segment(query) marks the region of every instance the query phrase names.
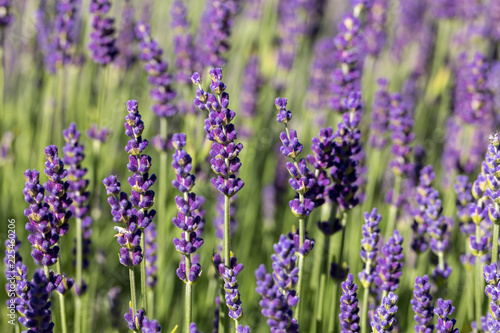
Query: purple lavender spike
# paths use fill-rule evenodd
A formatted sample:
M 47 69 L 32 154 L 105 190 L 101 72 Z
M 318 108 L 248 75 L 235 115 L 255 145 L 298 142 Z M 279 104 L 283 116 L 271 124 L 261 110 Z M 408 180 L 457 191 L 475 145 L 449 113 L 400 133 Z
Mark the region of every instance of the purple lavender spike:
M 135 37 L 135 12 L 134 7 L 130 0 L 126 0 L 123 6 L 122 16 L 122 20 L 120 30 L 116 40 L 116 45 L 118 52 L 118 54 L 115 59 L 114 62 L 119 68 L 127 70 L 137 61 L 137 55 L 134 49 Z
M 399 279 L 402 274 L 403 262 L 404 255 L 402 251 L 403 238 L 395 229 L 393 236 L 389 238 L 389 239 L 382 248 L 382 255 L 378 256 L 376 270 L 377 274 L 374 279 L 374 282 L 377 287 L 386 292 L 393 292 L 399 287 Z
M 429 279 L 427 275 L 421 277 L 416 276 L 413 294 L 414 296 L 411 302 L 412 308 L 415 313 L 414 318 L 417 324 L 414 328 L 415 332 L 419 332 L 423 333 L 432 332 L 434 327 L 432 324 L 433 314 L 432 297 L 430 293 L 431 284 L 428 281 Z
M 438 316 L 438 321 L 435 327 L 436 328 L 436 332 L 441 333 L 459 333 L 458 328 L 455 328 L 456 320 L 454 319 L 450 319 L 449 316 L 453 313 L 455 309 L 452 305 L 452 302 L 449 300 L 444 300 L 440 298 L 438 301 L 437 307 L 435 307 L 434 312 L 435 315 Z
M 243 314 L 243 310 L 241 306 L 240 294 L 238 290 L 239 286 L 237 282 L 237 276 L 243 268 L 243 264 L 238 264 L 236 257 L 231 257 L 230 262 L 230 266 L 226 267 L 222 261 L 220 255 L 216 253 L 213 257 L 213 261 L 216 268 L 218 272 L 224 281 L 225 298 L 226 304 L 229 309 L 229 317 L 235 320 L 239 320 Z
M 391 97 L 387 89 L 388 81 L 384 78 L 380 78 L 377 82 L 379 87 L 375 95 L 372 111 L 372 118 L 370 130 L 370 145 L 379 150 L 384 148 L 387 142 L 388 126 L 389 126 L 390 118 Z
M 396 304 L 398 300 L 398 296 L 391 292 L 390 292 L 387 297 L 383 297 L 381 306 L 377 308 L 376 312 L 373 316 L 371 323 L 371 325 L 373 332 L 385 333 L 386 332 L 391 332 L 395 326 L 397 321 L 395 317 L 398 310 L 398 308 Z
M 365 212 L 364 215 L 365 223 L 362 228 L 363 239 L 361 240 L 362 248 L 360 254 L 361 258 L 364 263 L 364 269 L 360 272 L 358 276 L 364 288 L 370 288 L 376 275 L 375 267 L 378 249 L 377 246 L 379 240 L 380 234 L 379 224 L 381 220 L 382 216 L 378 214 L 377 208 L 374 208 L 371 213 Z
M 341 324 L 342 332 L 351 332 L 353 333 L 360 332 L 360 328 L 359 323 L 360 319 L 358 315 L 359 312 L 357 294 L 357 285 L 354 283 L 352 274 L 349 274 L 346 280 L 341 284 L 342 290 L 342 295 L 340 298 L 340 312 L 339 316 Z
M 187 10 L 182 0 L 175 0 L 172 4 L 171 11 L 172 21 L 171 26 L 174 30 L 173 42 L 176 59 L 175 63 L 177 71 L 176 78 L 179 82 L 186 84 L 190 83 L 190 77 L 194 70 L 195 62 L 195 54 L 193 46 L 192 36 L 189 31 L 189 24 L 186 17 L 187 15 Z
M 93 59 L 97 64 L 106 65 L 112 62 L 117 55 L 118 51 L 115 45 L 115 36 L 114 19 L 105 16 L 109 13 L 111 6 L 111 1 L 107 0 L 91 0 L 90 5 L 90 13 L 92 14 L 91 23 L 92 32 L 90 34 L 90 40 L 89 47 Z
M 156 262 L 157 260 L 157 238 L 156 227 L 153 221 L 144 231 L 145 243 L 145 247 L 146 271 L 146 283 L 149 288 L 154 288 L 157 282 L 157 271 L 158 271 Z

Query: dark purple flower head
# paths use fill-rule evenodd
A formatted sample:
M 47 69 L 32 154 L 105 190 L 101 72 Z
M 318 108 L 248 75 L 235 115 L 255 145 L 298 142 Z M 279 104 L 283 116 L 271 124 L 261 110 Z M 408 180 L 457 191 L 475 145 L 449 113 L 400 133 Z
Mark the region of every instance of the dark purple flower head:
M 9 26 L 12 22 L 14 18 L 12 14 L 10 13 L 12 2 L 11 4 L 11 0 L 0 0 L 0 8 L 2 8 L 2 10 L 0 16 L 0 28 L 5 28 Z
M 389 292 L 395 291 L 399 285 L 399 279 L 402 274 L 403 262 L 404 257 L 402 244 L 403 242 L 403 238 L 395 229 L 393 236 L 389 238 L 389 239 L 382 248 L 381 254 L 377 258 L 377 264 L 376 269 L 377 275 L 375 276 L 374 283 L 382 290 Z
M 426 275 L 422 277 L 416 277 L 415 282 L 413 294 L 414 297 L 411 301 L 412 308 L 415 313 L 414 318 L 417 324 L 414 328 L 415 328 L 415 332 L 427 333 L 433 331 L 434 325 L 432 325 L 433 313 L 432 297 L 430 293 L 431 285 L 429 282 L 429 277 Z
M 342 290 L 342 295 L 340 298 L 340 312 L 339 316 L 341 324 L 342 332 L 360 332 L 359 319 L 360 321 L 359 314 L 358 316 L 359 311 L 357 295 L 357 285 L 354 283 L 352 274 L 349 274 L 346 280 L 341 284 Z
M 490 263 L 492 264 L 483 266 L 483 275 L 487 284 L 485 288 L 485 293 L 488 297 L 490 302 L 489 306 L 491 313 L 488 313 L 488 316 L 486 320 L 486 327 L 484 324 L 482 328 L 488 328 L 492 332 L 496 331 L 497 328 L 500 327 L 500 276 L 498 268 L 496 263 Z
M 148 75 L 148 82 L 153 86 L 150 92 L 150 96 L 153 101 L 152 109 L 153 113 L 159 117 L 169 118 L 177 114 L 177 108 L 173 102 L 177 94 L 172 86 L 173 78 L 168 72 L 168 65 L 166 61 L 162 59 L 163 51 L 155 40 L 151 38 L 149 25 L 140 21 L 136 27 L 136 37 L 140 40 L 139 45 L 140 52 L 139 59 L 145 62 L 144 69 Z
M 90 13 L 92 14 L 91 21 L 91 28 L 89 48 L 91 52 L 92 57 L 95 62 L 101 65 L 107 65 L 113 61 L 118 52 L 117 48 L 115 46 L 115 34 L 114 19 L 106 17 L 111 7 L 111 2 L 108 0 L 91 0 L 90 7 Z
M 390 292 L 387 297 L 383 297 L 381 306 L 377 308 L 376 313 L 374 313 L 371 323 L 371 325 L 373 332 L 380 333 L 391 332 L 395 326 L 397 321 L 395 317 L 397 312 L 398 308 L 396 304 L 398 300 L 398 296 L 391 292 Z
M 238 290 L 239 286 L 237 282 L 237 276 L 243 268 L 243 264 L 238 264 L 236 257 L 230 257 L 230 267 L 225 266 L 219 254 L 217 252 L 213 257 L 213 262 L 216 269 L 224 281 L 224 285 L 226 305 L 228 306 L 229 310 L 229 317 L 235 320 L 239 320 L 243 316 L 243 311 L 241 305 L 240 294 Z
M 285 292 L 292 290 L 298 281 L 298 275 L 297 258 L 296 254 L 297 248 L 294 241 L 287 237 L 286 235 L 282 234 L 278 243 L 274 245 L 275 254 L 271 255 L 273 270 L 273 278 L 278 287 Z
M 440 298 L 438 301 L 437 307 L 434 310 L 434 314 L 438 317 L 438 321 L 435 327 L 436 328 L 436 332 L 441 333 L 457 333 L 460 331 L 454 327 L 456 323 L 456 319 L 450 319 L 449 316 L 453 313 L 455 309 L 452 305 L 451 300 L 444 300 Z
M 392 146 L 391 149 L 394 159 L 390 162 L 390 166 L 394 174 L 403 177 L 407 177 L 411 171 L 412 167 L 410 161 L 412 150 L 411 144 L 414 138 L 413 129 L 413 119 L 409 109 L 403 100 L 401 94 L 393 94 L 391 98 L 391 104 L 389 125 L 389 129 L 391 133 Z
M 378 214 L 377 208 L 373 208 L 372 213 L 365 212 L 364 215 L 365 223 L 362 228 L 363 239 L 361 241 L 361 250 L 360 254 L 361 258 L 364 263 L 364 268 L 362 272 L 360 272 L 358 276 L 364 288 L 369 288 L 373 282 L 376 274 L 375 270 L 375 266 L 378 249 L 377 246 L 379 240 L 380 234 L 379 224 L 381 220 L 382 216 Z
M 145 247 L 146 271 L 146 283 L 148 287 L 152 288 L 156 285 L 157 281 L 157 263 L 156 265 L 157 257 L 157 238 L 156 227 L 153 221 L 144 231 L 145 243 Z

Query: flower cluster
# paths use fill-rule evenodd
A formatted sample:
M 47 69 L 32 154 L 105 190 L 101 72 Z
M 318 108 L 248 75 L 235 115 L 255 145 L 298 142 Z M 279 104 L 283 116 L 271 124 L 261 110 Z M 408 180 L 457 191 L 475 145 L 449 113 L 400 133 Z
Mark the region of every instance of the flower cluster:
M 148 81 L 153 87 L 150 92 L 150 96 L 153 101 L 152 110 L 155 115 L 159 117 L 173 117 L 177 112 L 177 108 L 173 102 L 177 94 L 172 86 L 173 78 L 168 72 L 168 65 L 166 61 L 162 59 L 163 51 L 155 40 L 152 39 L 150 33 L 150 27 L 147 23 L 139 22 L 136 27 L 136 37 L 140 40 L 139 45 L 140 52 L 139 59 L 145 62 L 144 69 L 148 75 Z
M 91 240 L 91 229 L 92 219 L 90 215 L 88 200 L 91 193 L 87 190 L 89 184 L 88 180 L 84 178 L 87 173 L 87 169 L 82 167 L 82 163 L 85 157 L 84 148 L 79 142 L 80 136 L 80 132 L 76 129 L 76 125 L 72 123 L 69 128 L 64 130 L 63 134 L 66 144 L 63 148 L 64 156 L 63 161 L 68 167 L 68 180 L 69 186 L 67 192 L 73 202 L 70 209 L 77 220 L 81 221 L 82 234 L 82 269 L 88 268 L 89 260 Z M 84 280 L 76 282 L 83 284 L 76 287 L 78 292 L 84 292 L 86 288 Z
M 360 328 L 359 323 L 360 319 L 358 315 L 359 310 L 358 306 L 357 291 L 357 286 L 354 282 L 352 274 L 349 274 L 346 281 L 342 282 L 341 286 L 343 292 L 340 298 L 340 312 L 339 316 L 341 324 L 342 332 L 360 332 Z
M 389 4 L 389 0 L 373 0 L 371 6 L 368 11 L 363 35 L 364 51 L 369 54 L 376 57 L 379 55 L 387 40 L 387 33 L 385 29 Z
M 262 79 L 259 72 L 259 61 L 257 55 L 252 55 L 249 59 L 245 68 L 244 77 L 244 84 L 241 91 L 241 115 L 247 120 L 253 119 L 256 115 L 257 108 L 258 102 L 258 95 L 260 87 L 262 83 Z M 253 132 L 250 126 L 246 125 L 243 129 L 243 136 L 248 138 L 251 137 Z
M 377 274 L 374 279 L 374 284 L 381 290 L 388 292 L 393 292 L 399 287 L 399 279 L 402 274 L 403 262 L 404 257 L 402 244 L 403 242 L 403 238 L 395 229 L 393 236 L 382 246 L 381 255 L 377 257 L 377 263 L 376 270 Z
M 335 45 L 330 37 L 320 38 L 315 44 L 314 49 L 314 56 L 310 72 L 309 84 L 308 88 L 306 104 L 309 109 L 317 111 L 325 109 L 329 106 L 328 100 L 331 92 L 330 88 L 332 79 L 332 74 L 335 68 L 335 61 L 331 56 L 335 49 Z
M 490 199 L 493 204 L 488 205 L 488 215 L 491 221 L 496 224 L 500 223 L 500 209 L 498 204 L 500 203 L 500 140 L 497 132 L 489 136 L 490 143 L 485 157 L 485 163 L 483 168 L 487 183 L 487 187 L 485 192 L 485 196 Z
M 278 57 L 278 68 L 279 68 L 286 72 L 291 70 L 293 64 L 295 59 L 301 35 L 304 33 L 304 24 L 302 21 L 299 13 L 301 9 L 302 5 L 300 1 L 280 1 L 278 7 L 279 20 L 278 22 L 279 44 L 280 42 Z
M 210 152 L 211 160 L 211 168 L 217 176 L 212 178 L 211 182 L 218 191 L 227 197 L 232 197 L 243 188 L 244 182 L 236 176 L 241 166 L 239 155 L 243 146 L 241 143 L 234 143 L 237 139 L 237 132 L 232 121 L 235 116 L 235 112 L 228 108 L 229 104 L 229 95 L 226 91 L 226 86 L 222 81 L 222 70 L 219 68 L 214 68 L 209 71 L 212 78 L 210 87 L 213 93 L 206 93 L 201 87 L 200 77 L 198 73 L 193 74 L 192 79 L 193 83 L 198 86 L 195 104 L 201 111 L 208 111 L 208 116 L 204 127 L 208 140 L 213 141 Z
M 92 140 L 99 143 L 105 143 L 109 138 L 111 134 L 111 130 L 106 127 L 103 127 L 99 129 L 96 124 L 92 124 L 91 126 L 86 132 L 87 137 Z
M 390 119 L 391 97 L 387 89 L 388 81 L 384 78 L 380 78 L 377 82 L 379 87 L 375 95 L 372 110 L 372 118 L 370 130 L 370 137 L 369 142 L 372 147 L 380 150 L 384 148 L 387 142 L 387 135 Z
M 413 294 L 414 297 L 411 301 L 412 308 L 415 313 L 414 318 L 417 324 L 414 328 L 415 328 L 415 332 L 432 332 L 434 327 L 432 324 L 433 314 L 432 297 L 430 293 L 431 285 L 428 280 L 430 279 L 426 275 L 422 277 L 416 276 Z
M 328 170 L 334 165 L 336 160 L 337 146 L 334 141 L 336 137 L 331 127 L 320 129 L 317 137 L 313 137 L 312 142 L 311 149 L 313 153 L 307 156 L 307 161 L 312 165 L 315 170 L 315 183 L 313 187 L 306 195 L 309 198 L 313 199 L 315 207 L 321 206 L 326 200 L 328 193 L 327 189 L 331 182 L 331 180 L 328 174 Z
M 172 19 L 171 26 L 174 31 L 173 45 L 176 58 L 175 63 L 177 71 L 176 78 L 180 83 L 188 84 L 195 65 L 195 55 L 192 40 L 192 36 L 189 32 L 189 24 L 186 17 L 187 11 L 183 1 L 179 0 L 176 0 L 172 3 L 171 12 Z
M 157 233 L 155 223 L 151 222 L 149 226 L 144 230 L 145 244 L 145 249 L 144 251 L 146 263 L 146 283 L 148 287 L 153 288 L 156 286 L 157 280 L 157 272 L 158 270 L 156 262 L 157 260 Z
M 500 291 L 499 289 L 500 275 L 498 272 L 497 263 L 490 263 L 492 264 L 483 266 L 483 274 L 487 284 L 485 288 L 485 292 L 488 297 L 490 301 L 489 308 L 490 306 L 491 314 L 489 312 L 486 320 L 486 324 L 489 332 L 497 332 L 500 328 L 500 300 L 498 297 Z M 483 329 L 487 327 L 483 325 Z
M 434 314 L 438 317 L 438 321 L 435 327 L 438 333 L 457 333 L 460 331 L 455 327 L 456 319 L 450 319 L 449 316 L 453 313 L 455 309 L 452 305 L 451 300 L 444 300 L 440 298 L 438 301 L 437 307 L 434 310 Z
M 178 211 L 177 216 L 172 218 L 172 222 L 175 226 L 183 231 L 181 238 L 174 238 L 174 244 L 177 251 L 186 259 L 181 261 L 177 270 L 177 274 L 180 279 L 186 283 L 193 283 L 197 280 L 201 273 L 201 266 L 197 263 L 191 263 L 192 255 L 203 245 L 203 240 L 198 233 L 198 229 L 202 219 L 198 212 L 202 203 L 194 192 L 191 192 L 195 184 L 196 177 L 190 173 L 192 169 L 191 157 L 184 148 L 186 144 L 186 135 L 183 133 L 173 135 L 172 140 L 173 145 L 176 150 L 173 156 L 172 166 L 176 174 L 176 179 L 172 181 L 172 185 L 181 192 L 184 196 L 176 196 L 175 200 Z
M 241 304 L 240 294 L 238 289 L 237 276 L 243 268 L 243 264 L 237 262 L 237 258 L 233 256 L 230 259 L 230 266 L 226 267 L 223 262 L 220 255 L 217 252 L 213 257 L 213 261 L 216 269 L 224 281 L 225 300 L 226 304 L 229 309 L 229 317 L 237 321 L 243 316 L 243 310 Z
M 389 127 L 392 144 L 391 151 L 395 158 L 390 163 L 390 167 L 395 175 L 403 177 L 407 177 L 412 172 L 412 166 L 410 161 L 412 152 L 411 144 L 414 138 L 413 129 L 413 120 L 410 111 L 402 98 L 401 94 L 397 93 L 391 96 L 391 102 Z
M 118 54 L 114 62 L 119 68 L 124 69 L 128 69 L 135 63 L 137 59 L 137 55 L 134 47 L 135 37 L 135 26 L 136 24 L 134 14 L 134 7 L 130 0 L 126 0 L 125 4 L 123 5 L 122 18 L 120 30 L 116 40 L 116 46 L 118 50 Z
M 90 5 L 90 13 L 92 14 L 91 23 L 92 31 L 90 35 L 90 39 L 89 48 L 91 52 L 92 58 L 95 62 L 101 65 L 107 65 L 113 61 L 118 52 L 117 48 L 115 46 L 115 36 L 114 19 L 105 16 L 109 13 L 111 6 L 111 1 L 107 0 L 91 0 Z
M 4 8 L 1 14 L 0 15 L 0 28 L 4 28 L 10 25 L 13 20 L 13 16 L 10 12 L 11 6 L 12 5 L 11 0 L 1 0 L 0 3 L 0 8 Z
M 280 148 L 282 154 L 293 161 L 286 162 L 286 167 L 291 176 L 289 182 L 291 186 L 297 193 L 300 198 L 295 198 L 288 203 L 293 214 L 299 218 L 305 218 L 311 213 L 314 208 L 314 201 L 304 196 L 308 191 L 312 189 L 316 182 L 314 175 L 310 173 L 305 159 L 303 158 L 297 161 L 297 157 L 302 153 L 303 146 L 298 140 L 297 131 L 288 129 L 288 123 L 292 117 L 292 112 L 286 109 L 287 99 L 278 97 L 275 101 L 275 105 L 279 112 L 277 116 L 277 121 L 285 125 L 285 131 L 280 133 L 280 138 L 283 144 Z
M 364 263 L 364 269 L 360 272 L 358 276 L 364 288 L 370 288 L 376 275 L 374 263 L 376 263 L 377 254 L 378 250 L 377 245 L 379 240 L 380 234 L 379 224 L 383 216 L 377 214 L 377 209 L 374 207 L 371 213 L 365 212 L 364 215 L 365 223 L 362 228 L 363 239 L 361 240 L 362 248 L 360 254 L 361 258 Z
M 79 6 L 79 1 L 75 0 L 63 0 L 57 2 L 56 9 L 56 15 L 54 25 L 54 32 L 52 38 L 52 49 L 53 51 L 50 56 L 56 65 L 62 66 L 70 62 L 72 57 L 72 54 L 77 43 L 77 35 L 78 31 L 77 26 L 78 21 L 77 14 L 77 10 Z
M 124 315 L 124 317 L 130 329 L 136 332 L 139 331 L 143 333 L 160 333 L 162 329 L 157 320 L 151 320 L 147 317 L 142 309 L 138 310 L 134 316 L 132 308 L 129 308 L 129 312 Z
M 395 317 L 397 312 L 398 308 L 396 304 L 398 300 L 398 296 L 391 292 L 387 296 L 382 299 L 382 306 L 378 307 L 376 312 L 373 316 L 371 324 L 372 329 L 374 333 L 380 333 L 391 332 L 395 326 L 397 321 Z

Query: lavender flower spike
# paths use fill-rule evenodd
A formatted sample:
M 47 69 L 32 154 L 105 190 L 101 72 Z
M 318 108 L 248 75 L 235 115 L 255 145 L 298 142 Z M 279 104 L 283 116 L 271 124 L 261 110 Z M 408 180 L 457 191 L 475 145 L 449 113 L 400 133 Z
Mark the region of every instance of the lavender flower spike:
M 172 19 L 171 26 L 174 31 L 173 43 L 176 59 L 175 63 L 177 71 L 176 79 L 184 84 L 188 84 L 190 81 L 190 77 L 194 69 L 195 56 L 192 39 L 192 36 L 189 31 L 189 24 L 186 17 L 187 11 L 183 1 L 179 0 L 176 0 L 172 3 L 171 12 Z
M 91 52 L 93 60 L 100 65 L 107 65 L 113 61 L 118 52 L 115 46 L 115 36 L 114 19 L 105 16 L 109 13 L 111 6 L 111 1 L 107 0 L 91 0 L 90 5 L 90 13 L 92 14 L 91 23 L 92 31 L 90 35 L 90 39 L 89 48 Z
M 377 275 L 374 280 L 375 284 L 378 287 L 386 293 L 394 291 L 399 287 L 399 279 L 402 273 L 404 255 L 402 246 L 403 238 L 396 229 L 393 235 L 385 244 L 382 248 L 382 255 L 377 258 L 378 265 L 376 267 Z
M 358 311 L 359 313 L 357 294 L 357 285 L 354 283 L 352 274 L 349 274 L 346 280 L 341 285 L 343 292 L 342 296 L 340 298 L 340 307 L 341 313 L 339 314 L 340 322 L 341 320 L 342 333 L 356 332 L 360 332 L 359 320 Z
M 392 331 L 397 321 L 395 317 L 397 312 L 398 308 L 396 304 L 398 300 L 398 296 L 391 292 L 390 292 L 387 297 L 383 297 L 381 306 L 377 310 L 374 314 L 372 319 L 371 326 L 374 333 L 383 333 Z
M 426 274 L 425 276 L 421 277 L 416 276 L 413 294 L 414 296 L 411 302 L 412 308 L 415 313 L 414 319 L 417 323 L 414 328 L 416 333 L 428 333 L 433 331 L 434 325 L 432 325 L 433 314 L 432 297 L 430 293 L 431 284 L 428 282 L 429 278 Z
M 376 274 L 374 264 L 376 263 L 377 251 L 378 253 L 377 245 L 379 240 L 380 234 L 379 224 L 381 220 L 382 216 L 376 213 L 378 209 L 374 208 L 371 213 L 365 212 L 364 215 L 365 223 L 362 228 L 363 239 L 361 241 L 362 247 L 360 255 L 365 267 L 362 272 L 360 272 L 358 276 L 364 288 L 370 288 L 371 284 L 372 284 Z
M 214 265 L 224 281 L 225 298 L 226 304 L 229 309 L 229 316 L 237 322 L 243 315 L 243 310 L 241 306 L 240 294 L 238 289 L 237 276 L 243 268 L 243 264 L 238 264 L 236 257 L 231 257 L 230 263 L 229 267 L 225 266 L 219 254 L 216 253 L 213 258 Z
M 498 296 L 500 293 L 500 284 L 499 286 L 500 279 L 500 275 L 498 271 L 497 264 L 493 262 L 489 265 L 483 266 L 483 275 L 485 279 L 487 284 L 485 288 L 485 293 L 488 297 L 490 302 L 489 305 L 490 311 L 486 319 L 486 326 L 483 325 L 483 328 L 488 328 L 489 332 L 497 332 L 500 328 L 500 300 Z
M 453 313 L 455 309 L 452 305 L 451 300 L 444 300 L 440 298 L 438 301 L 437 307 L 434 310 L 434 314 L 438 317 L 438 321 L 436 325 L 436 333 L 459 333 L 458 328 L 455 328 L 456 320 L 454 319 L 450 319 L 449 316 Z

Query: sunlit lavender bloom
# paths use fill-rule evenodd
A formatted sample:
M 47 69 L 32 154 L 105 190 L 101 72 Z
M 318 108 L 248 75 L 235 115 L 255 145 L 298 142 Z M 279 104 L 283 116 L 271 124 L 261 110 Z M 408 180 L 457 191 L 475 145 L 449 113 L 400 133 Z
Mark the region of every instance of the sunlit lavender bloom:
M 116 46 L 118 50 L 118 54 L 115 59 L 114 62 L 119 68 L 126 69 L 130 68 L 137 60 L 137 55 L 134 49 L 135 39 L 135 12 L 134 7 L 130 0 L 126 0 L 124 6 L 123 4 L 122 20 L 119 33 L 116 40 Z
M 412 150 L 411 144 L 414 138 L 413 129 L 413 118 L 410 111 L 403 101 L 400 94 L 397 93 L 392 95 L 391 100 L 389 127 L 392 144 L 391 151 L 394 157 L 394 159 L 390 161 L 390 167 L 395 175 L 403 177 L 407 177 L 410 172 L 411 174 L 412 165 L 410 161 Z
M 379 150 L 384 148 L 387 142 L 388 130 L 390 119 L 391 97 L 387 89 L 388 81 L 384 78 L 377 79 L 378 89 L 375 95 L 372 110 L 372 117 L 370 131 L 370 145 Z
M 459 333 L 458 329 L 454 327 L 456 323 L 456 319 L 450 319 L 449 316 L 453 313 L 455 309 L 452 305 L 451 300 L 444 300 L 440 298 L 437 305 L 434 310 L 434 314 L 438 317 L 438 321 L 435 327 L 436 328 L 436 332 L 441 333 Z
M 64 155 L 63 162 L 68 166 L 68 180 L 69 184 L 68 191 L 68 196 L 74 201 L 69 209 L 72 211 L 74 217 L 81 221 L 82 233 L 82 269 L 88 268 L 91 242 L 91 229 L 92 219 L 90 215 L 88 200 L 91 193 L 87 190 L 89 184 L 89 180 L 84 178 L 87 173 L 87 169 L 82 167 L 82 163 L 85 157 L 84 148 L 80 143 L 80 132 L 76 129 L 76 125 L 72 123 L 69 128 L 64 130 L 63 134 L 66 144 L 63 148 Z M 76 290 L 80 293 L 85 292 L 86 286 L 84 280 L 76 282 L 79 284 Z
M 387 297 L 383 297 L 381 306 L 377 308 L 376 312 L 373 316 L 371 323 L 371 326 L 374 333 L 380 333 L 391 332 L 395 326 L 397 321 L 395 317 L 398 310 L 398 308 L 396 304 L 398 300 L 398 296 L 391 292 L 390 292 Z
M 367 53 L 375 57 L 377 57 L 385 45 L 387 38 L 387 33 L 385 28 L 389 4 L 389 0 L 373 0 L 370 8 L 367 12 L 366 21 L 364 31 L 364 48 Z
M 50 294 L 47 289 L 49 282 L 42 269 L 35 270 L 35 272 L 32 280 L 27 284 L 27 294 L 29 299 L 26 303 L 26 307 L 19 319 L 20 323 L 29 329 L 28 332 L 32 332 L 49 333 L 53 332 L 54 324 L 52 321 L 51 305 L 50 298 L 49 299 Z
M 399 8 L 397 27 L 395 30 L 395 40 L 393 44 L 393 50 L 397 58 L 401 58 L 403 51 L 407 45 L 414 41 L 419 39 L 422 34 L 422 30 L 424 29 L 426 17 L 429 8 L 429 4 L 427 1 L 415 0 L 407 0 L 399 2 Z
M 427 275 L 421 277 L 416 276 L 413 294 L 413 298 L 411 301 L 412 308 L 415 313 L 414 319 L 417 323 L 414 328 L 415 328 L 415 332 L 422 333 L 428 333 L 433 331 L 434 325 L 432 325 L 433 314 L 432 297 L 430 291 L 431 285 L 428 281 L 429 279 Z
M 113 61 L 118 52 L 115 46 L 115 36 L 114 19 L 105 16 L 109 13 L 111 6 L 111 1 L 107 0 L 91 0 L 90 5 L 90 13 L 92 14 L 91 21 L 91 28 L 89 48 L 91 52 L 92 57 L 95 62 L 101 65 L 107 65 Z
M 163 51 L 155 40 L 152 39 L 150 33 L 150 27 L 147 23 L 139 22 L 136 27 L 136 35 L 140 41 L 139 46 L 140 52 L 139 59 L 145 62 L 144 69 L 148 75 L 148 81 L 153 87 L 150 92 L 150 96 L 153 101 L 152 110 L 158 117 L 173 117 L 177 112 L 177 108 L 173 102 L 176 96 L 176 93 L 172 86 L 173 78 L 168 72 L 168 65 L 166 61 L 162 59 Z
M 500 276 L 498 273 L 497 263 L 490 263 L 492 264 L 483 266 L 483 275 L 485 279 L 487 284 L 485 288 L 485 293 L 488 297 L 490 302 L 489 307 L 491 312 L 487 315 L 486 324 L 490 332 L 497 332 L 500 327 L 500 300 L 498 296 L 500 292 L 499 288 Z
M 403 262 L 404 255 L 402 246 L 403 238 L 395 229 L 393 236 L 389 238 L 389 239 L 382 248 L 381 254 L 377 258 L 377 263 L 376 270 L 377 274 L 374 279 L 374 282 L 377 287 L 384 291 L 391 292 L 396 290 L 399 285 L 399 279 L 402 274 Z
M 148 287 L 152 288 L 156 285 L 157 281 L 157 263 L 156 265 L 157 257 L 157 239 L 156 227 L 154 221 L 144 230 L 145 244 L 145 248 L 146 270 L 146 283 Z
M 364 263 L 364 269 L 358 275 L 359 278 L 364 288 L 370 288 L 376 275 L 375 266 L 378 249 L 377 246 L 379 240 L 380 234 L 379 224 L 381 220 L 382 216 L 377 213 L 377 209 L 374 207 L 371 213 L 365 212 L 364 215 L 365 223 L 362 228 L 363 239 L 361 240 L 362 248 L 360 254 L 361 258 Z
M 176 60 L 175 61 L 175 65 L 177 73 L 175 78 L 182 83 L 187 84 L 191 82 L 190 77 L 194 70 L 195 64 L 195 54 L 193 46 L 192 37 L 189 31 L 189 24 L 186 17 L 187 11 L 183 1 L 179 0 L 175 0 L 172 4 L 171 11 L 172 21 L 171 26 L 174 30 L 173 43 Z
M 243 124 L 242 135 L 247 138 L 250 138 L 253 134 L 253 130 L 251 123 L 256 115 L 260 88 L 262 83 L 262 79 L 259 72 L 259 60 L 257 55 L 250 56 L 245 68 L 243 76 L 243 83 L 241 93 L 241 104 L 240 108 L 241 114 L 244 120 Z
M 340 298 L 340 309 L 341 313 L 339 315 L 340 320 L 342 329 L 342 332 L 351 332 L 353 333 L 360 332 L 360 328 L 359 323 L 360 319 L 358 315 L 359 311 L 357 295 L 357 285 L 354 283 L 352 274 L 349 274 L 346 280 L 341 284 L 342 290 L 342 295 Z
M 11 5 L 12 5 L 11 0 L 0 0 L 0 7 L 1 11 L 0 16 L 0 28 L 4 28 L 10 25 L 12 22 L 14 18 L 12 14 L 10 13 Z
M 320 39 L 315 43 L 313 61 L 311 66 L 307 96 L 306 101 L 306 106 L 315 112 L 329 107 L 329 99 L 331 92 L 332 77 L 336 64 L 335 59 L 332 59 L 332 55 L 335 51 L 335 45 L 330 37 L 326 37 Z
M 63 66 L 71 61 L 72 56 L 77 43 L 78 23 L 77 18 L 79 6 L 79 0 L 61 0 L 56 2 L 56 13 L 54 25 L 54 29 L 52 39 L 52 45 L 53 53 L 51 56 L 57 66 Z
M 99 129 L 95 123 L 91 125 L 91 126 L 86 132 L 87 137 L 92 140 L 96 141 L 100 143 L 104 143 L 108 140 L 111 135 L 111 130 L 106 127 L 102 127 Z

